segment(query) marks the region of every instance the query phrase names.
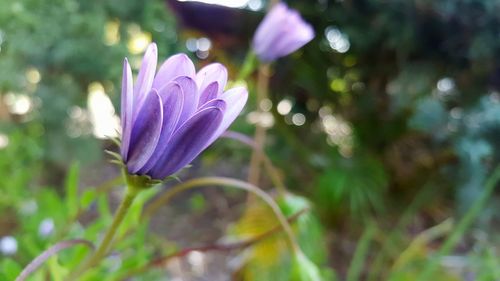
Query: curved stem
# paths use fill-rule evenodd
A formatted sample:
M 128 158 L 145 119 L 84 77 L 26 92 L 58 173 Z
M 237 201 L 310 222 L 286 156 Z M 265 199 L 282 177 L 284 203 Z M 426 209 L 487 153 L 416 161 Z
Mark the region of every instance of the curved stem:
M 35 272 L 45 261 L 59 252 L 65 249 L 78 245 L 84 245 L 92 249 L 94 248 L 93 244 L 89 241 L 81 239 L 76 239 L 72 240 L 68 240 L 59 242 L 49 248 L 43 252 L 29 263 L 22 271 L 14 281 L 24 281 L 29 277 L 31 273 Z
M 130 207 L 140 190 L 140 189 L 135 188 L 128 186 L 126 194 L 119 206 L 114 216 L 113 221 L 110 227 L 107 231 L 101 243 L 97 249 L 90 258 L 85 261 L 79 268 L 70 275 L 68 280 L 74 280 L 83 273 L 90 268 L 96 265 L 104 258 L 108 251 L 110 247 L 117 230 L 125 217 Z
M 210 185 L 232 187 L 250 192 L 261 198 L 272 210 L 280 223 L 287 236 L 290 248 L 295 253 L 299 253 L 300 249 L 297 242 L 290 225 L 278 206 L 272 198 L 258 187 L 254 185 L 237 179 L 222 177 L 204 177 L 191 180 L 177 185 L 169 189 L 149 205 L 144 212 L 144 217 L 149 217 L 159 208 L 180 192 L 199 187 Z
M 152 267 L 165 267 L 168 262 L 175 258 L 181 258 L 194 251 L 200 252 L 217 251 L 229 252 L 230 251 L 242 249 L 249 247 L 279 232 L 282 228 L 280 224 L 277 225 L 262 233 L 250 238 L 226 244 L 214 244 L 195 247 L 185 248 L 171 254 L 154 259 L 145 265 L 137 268 L 130 269 L 122 275 L 116 278 L 116 280 L 128 280 L 134 276 L 145 272 Z M 303 214 L 309 211 L 309 208 L 304 208 L 286 219 L 289 223 L 297 219 Z

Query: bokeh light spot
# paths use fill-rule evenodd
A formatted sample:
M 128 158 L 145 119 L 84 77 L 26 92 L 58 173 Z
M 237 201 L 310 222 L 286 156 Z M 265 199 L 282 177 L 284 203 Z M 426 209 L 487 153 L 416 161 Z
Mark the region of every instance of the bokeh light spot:
M 9 143 L 9 139 L 7 135 L 3 134 L 0 133 L 0 149 L 6 148 L 7 147 Z
M 134 24 L 133 24 L 128 28 L 128 32 L 130 35 L 130 39 L 128 42 L 127 47 L 131 54 L 139 54 L 145 51 L 147 47 L 152 41 L 152 36 L 151 34 L 147 32 L 143 32 L 139 26 Z
M 88 88 L 88 99 L 87 101 L 90 118 L 93 128 L 93 134 L 98 138 L 102 139 L 112 137 L 117 137 L 120 129 L 120 121 L 111 102 L 111 101 L 104 91 L 104 88 L 100 82 L 92 82 Z
M 120 40 L 120 35 L 119 31 L 120 23 L 118 20 L 114 20 L 106 23 L 105 29 L 104 42 L 105 44 L 109 46 L 117 44 Z
M 28 82 L 32 84 L 36 84 L 40 82 L 41 78 L 41 74 L 40 73 L 36 68 L 32 67 L 30 68 L 28 68 L 25 75 Z
M 340 92 L 344 92 L 346 89 L 346 84 L 345 80 L 338 78 L 334 79 L 333 79 L 330 85 L 330 86 L 333 91 Z
M 306 120 L 306 118 L 304 114 L 300 113 L 297 113 L 292 116 L 292 123 L 297 126 L 301 126 L 305 124 Z
M 14 237 L 10 236 L 4 236 L 0 241 L 0 252 L 5 255 L 12 255 L 16 253 L 18 248 L 18 244 L 16 239 Z
M 291 110 L 293 105 L 291 101 L 287 99 L 283 99 L 278 103 L 277 108 L 278 113 L 282 115 L 287 115 Z

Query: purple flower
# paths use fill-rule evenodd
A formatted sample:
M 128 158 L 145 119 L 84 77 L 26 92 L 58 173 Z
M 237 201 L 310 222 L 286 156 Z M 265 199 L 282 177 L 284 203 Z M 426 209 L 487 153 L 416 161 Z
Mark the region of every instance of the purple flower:
M 157 60 L 157 46 L 153 43 L 147 48 L 135 85 L 133 85 L 131 69 L 127 59 L 125 59 L 123 72 L 121 106 L 122 137 L 121 156 L 130 174 L 141 175 L 147 175 L 154 179 L 163 179 L 173 174 L 188 164 L 223 133 L 241 112 L 247 100 L 248 94 L 245 87 L 237 87 L 224 91 L 227 80 L 227 70 L 223 65 L 216 63 L 208 65 L 196 73 L 193 63 L 185 54 L 177 54 L 166 60 L 156 74 Z
M 261 60 L 268 62 L 287 55 L 295 51 L 303 46 L 314 38 L 314 32 L 311 26 L 302 19 L 299 13 L 295 10 L 288 8 L 286 4 L 282 3 L 278 3 L 268 13 L 258 27 L 253 39 L 253 47 L 254 51 Z

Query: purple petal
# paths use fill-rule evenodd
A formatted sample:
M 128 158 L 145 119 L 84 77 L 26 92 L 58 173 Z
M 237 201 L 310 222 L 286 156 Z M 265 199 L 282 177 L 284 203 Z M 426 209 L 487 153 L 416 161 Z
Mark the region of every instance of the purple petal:
M 282 40 L 278 41 L 274 47 L 276 54 L 280 57 L 285 56 L 297 50 L 303 46 L 314 38 L 314 32 L 312 27 L 308 24 L 303 21 L 300 16 L 296 11 L 291 11 L 287 19 L 286 26 L 294 26 L 293 30 L 289 29 L 285 31 L 287 32 L 282 36 Z
M 274 6 L 267 14 L 259 25 L 255 33 L 253 41 L 253 47 L 255 52 L 260 55 L 264 53 L 272 47 L 272 43 L 278 36 L 282 28 L 285 28 L 284 23 L 288 9 L 287 5 L 280 2 Z
M 183 54 L 178 54 L 172 56 L 165 61 L 160 68 L 154 80 L 153 84 L 153 88 L 158 89 L 162 88 L 166 84 L 174 80 L 179 76 L 183 76 L 194 77 L 196 73 L 194 64 L 187 55 Z
M 149 93 L 152 86 L 157 64 L 157 47 L 155 43 L 151 43 L 148 47 L 145 53 L 137 79 L 134 91 L 135 102 L 134 103 L 134 121 L 137 116 Z
M 122 135 L 121 154 L 123 161 L 127 161 L 127 156 L 129 148 L 132 127 L 133 109 L 133 81 L 131 69 L 127 59 L 125 59 L 123 65 L 122 85 L 121 100 L 121 117 Z
M 153 153 L 147 162 L 138 172 L 142 174 L 151 169 L 158 160 L 164 150 L 165 150 L 169 140 L 176 128 L 182 111 L 184 100 L 183 92 L 180 85 L 174 82 L 171 82 L 161 89 L 159 93 L 163 103 L 163 121 L 159 140 Z
M 226 85 L 228 76 L 227 70 L 222 64 L 216 63 L 212 63 L 202 68 L 196 75 L 196 82 L 198 86 L 200 92 L 204 92 L 207 87 L 214 81 L 218 82 L 219 87 L 218 92 L 220 94 L 222 93 Z
M 149 94 L 147 94 L 143 106 L 139 112 L 133 126 L 127 164 L 128 171 L 132 174 L 134 174 L 142 168 L 154 152 L 159 140 L 163 121 L 163 110 L 162 101 L 156 90 L 153 89 Z
M 248 90 L 244 87 L 237 87 L 229 90 L 222 94 L 219 98 L 225 101 L 226 107 L 223 119 L 220 125 L 207 143 L 207 146 L 214 142 L 221 134 L 225 132 L 238 116 L 240 114 L 248 99 Z
M 219 126 L 224 114 L 222 109 L 215 107 L 209 107 L 198 112 L 179 128 L 174 134 L 168 144 L 166 149 L 154 166 L 148 173 L 153 178 L 158 179 L 162 179 L 173 174 L 188 164 L 206 148 L 208 142 L 212 135 Z
M 303 20 L 298 12 L 288 8 L 284 3 L 279 3 L 271 9 L 257 29 L 252 44 L 254 51 L 262 61 L 271 61 L 283 56 L 285 56 L 295 51 L 313 39 L 314 32 L 311 26 Z
M 226 103 L 224 100 L 220 99 L 215 99 L 211 100 L 206 103 L 201 107 L 200 107 L 198 111 L 200 111 L 207 108 L 212 107 L 216 107 L 222 109 L 225 113 L 226 107 Z
M 202 106 L 209 101 L 214 99 L 217 98 L 219 90 L 219 87 L 218 82 L 215 81 L 208 85 L 205 89 L 201 94 L 200 99 L 198 105 L 200 107 Z
M 186 76 L 176 77 L 175 81 L 179 84 L 182 89 L 184 97 L 184 102 L 181 115 L 179 121 L 178 126 L 182 125 L 185 121 L 195 113 L 198 106 L 199 95 L 196 83 L 192 78 Z

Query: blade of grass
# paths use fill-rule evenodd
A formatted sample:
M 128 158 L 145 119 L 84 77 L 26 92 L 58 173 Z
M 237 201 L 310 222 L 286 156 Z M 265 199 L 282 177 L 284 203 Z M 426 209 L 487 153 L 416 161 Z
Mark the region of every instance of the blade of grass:
M 433 241 L 441 237 L 443 237 L 450 232 L 453 226 L 452 219 L 447 219 L 441 223 L 426 230 L 422 232 L 417 236 L 413 240 L 407 248 L 402 252 L 394 263 L 390 271 L 390 274 L 387 280 L 401 280 L 393 277 L 398 274 L 405 271 L 406 269 L 425 248 Z
M 367 228 L 364 232 L 360 239 L 350 266 L 347 275 L 347 281 L 355 281 L 359 280 L 363 270 L 363 265 L 365 264 L 369 248 L 374 236 L 376 228 L 374 223 L 370 223 Z
M 395 227 L 390 231 L 389 235 L 383 235 L 386 237 L 382 243 L 381 249 L 375 258 L 368 277 L 367 280 L 369 281 L 380 280 L 385 279 L 380 275 L 388 258 L 389 251 L 394 248 L 394 242 L 398 237 L 401 233 L 401 230 L 407 226 L 416 213 L 423 205 L 427 203 L 429 199 L 434 193 L 434 185 L 428 184 L 421 189 L 417 194 L 414 199 L 399 219 L 399 220 Z
M 481 194 L 463 217 L 458 223 L 456 227 L 445 241 L 435 256 L 436 257 L 431 258 L 424 268 L 415 280 L 418 281 L 432 280 L 430 278 L 439 266 L 439 262 L 443 256 L 447 255 L 456 245 L 473 222 L 480 212 L 490 197 L 497 183 L 500 179 L 500 165 L 498 165 L 486 182 L 485 186 Z

